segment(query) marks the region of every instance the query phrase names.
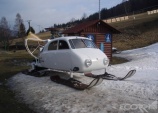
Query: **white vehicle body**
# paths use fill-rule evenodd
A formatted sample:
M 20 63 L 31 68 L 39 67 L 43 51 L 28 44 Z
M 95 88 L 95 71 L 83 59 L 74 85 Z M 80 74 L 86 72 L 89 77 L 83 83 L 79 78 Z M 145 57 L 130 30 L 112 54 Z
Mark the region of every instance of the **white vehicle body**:
M 84 73 L 88 73 L 97 70 L 106 69 L 106 68 L 109 64 L 109 60 L 105 54 L 99 49 L 97 48 L 93 42 L 89 39 L 85 37 L 73 36 L 64 37 L 60 37 L 55 39 L 47 40 L 42 40 L 35 36 L 36 35 L 31 35 L 36 38 L 29 38 L 25 40 L 25 45 L 28 52 L 34 57 L 35 57 L 36 61 L 35 65 L 39 67 L 42 67 L 54 70 L 67 71 L 67 72 Z M 28 47 L 27 42 L 28 40 L 39 41 L 43 41 L 48 42 L 43 46 L 41 51 L 37 57 L 32 54 L 34 53 L 30 51 Z
M 90 40 L 84 37 L 78 37 L 74 36 L 72 37 L 63 37 L 54 39 L 47 42 L 42 51 L 39 55 L 39 60 L 40 66 L 57 70 L 72 71 L 78 72 L 81 73 L 90 72 L 94 70 L 104 69 L 108 66 L 109 62 L 108 58 L 107 57 L 100 49 L 96 48 L 95 44 Z M 79 47 L 74 47 L 77 45 Z M 85 42 L 86 40 L 87 44 Z M 82 45 L 83 44 L 85 45 Z M 88 44 L 90 45 L 87 45 Z

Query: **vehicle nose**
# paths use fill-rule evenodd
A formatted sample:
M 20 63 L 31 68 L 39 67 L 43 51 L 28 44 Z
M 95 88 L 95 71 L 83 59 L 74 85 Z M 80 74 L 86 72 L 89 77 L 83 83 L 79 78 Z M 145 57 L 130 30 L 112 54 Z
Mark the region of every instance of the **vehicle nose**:
M 94 61 L 98 61 L 100 59 L 98 58 L 93 58 L 95 59 L 92 58 L 93 63 Z

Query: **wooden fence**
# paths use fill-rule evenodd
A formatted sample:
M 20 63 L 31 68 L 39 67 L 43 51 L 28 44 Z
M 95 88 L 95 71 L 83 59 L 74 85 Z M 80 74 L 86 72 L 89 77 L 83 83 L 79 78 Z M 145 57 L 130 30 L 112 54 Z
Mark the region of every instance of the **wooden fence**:
M 109 23 L 117 22 L 122 21 L 128 20 L 130 18 L 127 16 L 122 16 L 124 17 L 119 17 L 110 19 L 104 20 L 104 22 Z
M 157 10 L 147 11 L 148 16 L 149 15 L 153 14 L 158 13 L 158 8 Z

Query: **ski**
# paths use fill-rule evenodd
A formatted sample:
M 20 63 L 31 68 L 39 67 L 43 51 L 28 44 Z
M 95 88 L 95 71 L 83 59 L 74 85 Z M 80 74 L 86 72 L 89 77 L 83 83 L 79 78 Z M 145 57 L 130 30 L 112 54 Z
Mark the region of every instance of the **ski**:
M 93 79 L 90 83 L 86 89 L 89 89 L 95 86 L 97 86 L 101 84 L 103 80 L 102 78 L 96 78 L 98 79 Z
M 108 80 L 124 80 L 133 76 L 136 72 L 136 70 L 131 70 L 123 77 L 118 77 L 114 75 L 110 74 L 106 72 L 104 74 L 100 75 L 92 75 L 94 74 L 87 75 L 85 76 L 96 78 L 100 78 Z
M 50 76 L 50 78 L 52 81 L 57 83 L 60 84 L 73 88 L 78 90 L 82 90 L 89 89 L 100 84 L 102 84 L 100 83 L 104 80 L 101 78 L 94 78 L 89 84 L 85 84 L 80 81 L 77 80 L 73 78 L 65 79 L 64 79 L 57 75 L 53 76 Z
M 131 70 L 125 75 L 127 76 L 121 77 L 117 77 L 119 81 L 120 80 L 124 80 L 133 76 L 136 72 L 136 70 Z

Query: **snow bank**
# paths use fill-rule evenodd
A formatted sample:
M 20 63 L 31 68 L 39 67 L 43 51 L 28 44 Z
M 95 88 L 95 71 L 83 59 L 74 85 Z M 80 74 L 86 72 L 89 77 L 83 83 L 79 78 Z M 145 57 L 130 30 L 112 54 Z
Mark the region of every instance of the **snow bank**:
M 8 81 L 8 85 L 16 92 L 18 97 L 35 109 L 37 112 L 42 113 L 44 112 L 49 113 L 128 113 L 126 112 L 133 113 L 143 113 L 141 112 L 157 113 L 158 109 L 158 73 L 158 43 L 157 43 L 150 46 L 138 49 L 132 50 L 124 51 L 120 54 L 115 55 L 117 56 L 129 59 L 131 61 L 126 63 L 117 65 L 112 65 L 106 70 L 110 73 L 120 76 L 124 76 L 130 69 L 135 69 L 137 70 L 136 74 L 132 77 L 125 81 L 112 81 L 104 80 L 102 84 L 96 87 L 89 90 L 81 91 L 76 90 L 53 82 L 48 78 L 50 77 L 45 77 L 39 78 L 26 75 L 20 73 L 16 75 Z M 80 79 L 85 79 L 84 77 Z

